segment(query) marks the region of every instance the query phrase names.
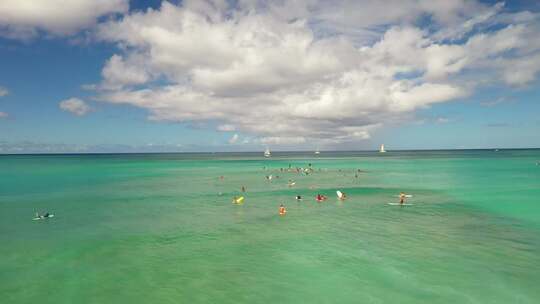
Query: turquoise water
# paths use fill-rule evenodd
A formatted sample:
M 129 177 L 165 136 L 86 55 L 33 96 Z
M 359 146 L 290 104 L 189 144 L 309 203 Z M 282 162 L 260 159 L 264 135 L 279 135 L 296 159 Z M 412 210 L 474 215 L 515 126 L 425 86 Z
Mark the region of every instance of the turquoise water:
M 317 157 L 310 153 L 275 153 L 271 159 L 263 159 L 260 154 L 55 155 L 51 156 L 0 156 L 0 298 L 3 303 L 431 303 L 540 303 L 540 165 L 540 150 L 481 151 L 438 151 L 373 153 L 361 152 L 322 153 Z M 400 191 L 413 194 L 411 207 L 388 206 Z M 314 167 L 313 174 L 305 175 L 279 170 L 287 167 L 308 167 L 309 162 Z M 245 205 L 231 205 L 232 197 L 240 194 L 241 186 L 246 186 Z M 56 214 L 53 219 L 33 221 L 34 212 Z M 337 189 L 346 192 L 349 198 L 343 202 L 334 198 Z M 288 214 L 282 218 L 276 213 L 281 202 L 287 207 Z M 330 198 L 321 204 L 313 200 L 318 192 Z M 296 187 L 287 187 L 288 179 L 296 180 Z M 294 200 L 296 194 L 305 196 L 301 203 Z M 268 182 L 265 175 L 281 176 Z

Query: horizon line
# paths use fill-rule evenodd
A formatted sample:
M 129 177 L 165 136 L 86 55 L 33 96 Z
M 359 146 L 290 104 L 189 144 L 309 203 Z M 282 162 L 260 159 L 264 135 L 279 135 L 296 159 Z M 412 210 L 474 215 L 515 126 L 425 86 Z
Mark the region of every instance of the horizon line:
M 46 155 L 120 155 L 155 154 L 224 154 L 247 153 L 253 153 L 262 154 L 264 152 L 258 151 L 197 151 L 189 152 L 185 151 L 169 152 L 111 152 L 51 152 L 7 153 L 0 153 L 0 156 L 12 156 L 17 155 L 21 156 Z M 495 150 L 499 151 L 504 150 L 540 150 L 540 147 L 530 147 L 528 148 L 461 148 L 429 149 L 400 149 L 386 150 L 386 152 L 380 154 L 386 154 L 394 152 L 418 152 L 441 151 L 482 151 Z M 376 153 L 380 153 L 379 150 L 319 150 L 320 153 L 333 153 L 360 152 L 364 153 L 369 152 Z M 314 154 L 314 150 L 275 150 L 271 153 L 310 153 Z

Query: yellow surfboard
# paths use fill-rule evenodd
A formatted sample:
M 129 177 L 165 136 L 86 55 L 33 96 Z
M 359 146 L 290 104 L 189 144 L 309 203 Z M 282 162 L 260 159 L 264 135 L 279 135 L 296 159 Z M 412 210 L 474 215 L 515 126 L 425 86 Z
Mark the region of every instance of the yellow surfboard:
M 233 204 L 239 204 L 237 205 L 243 204 L 244 198 L 242 195 L 241 197 L 240 197 L 233 199 Z

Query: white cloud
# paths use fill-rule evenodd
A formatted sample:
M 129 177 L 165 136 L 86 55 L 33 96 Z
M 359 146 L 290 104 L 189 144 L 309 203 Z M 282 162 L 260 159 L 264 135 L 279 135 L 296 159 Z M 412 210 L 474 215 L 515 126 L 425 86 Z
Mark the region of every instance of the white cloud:
M 121 88 L 126 85 L 131 85 L 142 84 L 148 81 L 150 77 L 144 68 L 144 63 L 136 61 L 145 59 L 138 56 L 132 55 L 127 61 L 118 55 L 113 55 L 106 63 L 102 71 L 102 75 L 107 85 L 107 89 Z
M 291 137 L 286 136 L 282 137 L 263 137 L 259 140 L 261 144 L 268 145 L 272 144 L 275 145 L 286 145 L 297 144 L 301 144 L 306 142 L 306 139 L 303 137 Z
M 8 113 L 4 112 L 0 112 L 0 119 L 7 118 L 9 116 Z
M 82 100 L 78 98 L 71 98 L 61 101 L 59 104 L 60 109 L 73 113 L 75 115 L 79 116 L 83 116 L 87 114 L 87 113 L 91 111 L 91 108 Z
M 237 134 L 235 134 L 228 140 L 229 144 L 233 144 L 237 143 L 238 139 L 239 141 L 239 135 Z
M 99 25 L 95 35 L 99 39 L 119 45 L 119 54 L 113 55 L 105 64 L 98 98 L 106 102 L 128 104 L 147 109 L 151 119 L 190 122 L 217 121 L 219 131 L 238 131 L 258 139 L 261 144 L 300 144 L 313 141 L 333 143 L 368 139 L 372 131 L 391 121 L 401 121 L 418 109 L 465 97 L 483 82 L 504 82 L 510 85 L 524 85 L 534 80 L 540 68 L 540 42 L 536 42 L 539 24 L 536 14 L 506 13 L 502 3 L 490 6 L 471 1 L 394 1 L 390 4 L 376 1 L 276 1 L 243 0 L 233 5 L 226 1 L 186 1 L 182 6 L 164 2 L 159 10 L 132 13 L 120 20 Z M 418 17 L 428 15 L 434 20 L 429 29 L 415 26 Z M 481 27 L 497 23 L 498 29 L 483 32 Z
M 54 35 L 70 35 L 78 31 L 89 27 L 95 24 L 98 18 L 104 16 L 115 13 L 123 13 L 127 11 L 129 6 L 128 0 L 71 0 L 67 1 L 61 0 L 42 0 L 38 1 L 32 0 L 2 0 L 0 3 L 0 36 L 18 39 L 28 39 L 37 35 L 40 31 L 44 31 L 49 34 Z

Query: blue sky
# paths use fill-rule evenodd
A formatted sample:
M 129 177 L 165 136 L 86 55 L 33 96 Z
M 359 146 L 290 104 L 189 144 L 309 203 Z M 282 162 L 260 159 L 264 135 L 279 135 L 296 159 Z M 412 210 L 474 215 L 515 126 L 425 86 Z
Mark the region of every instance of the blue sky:
M 57 152 L 259 151 L 268 146 L 275 150 L 346 149 L 376 149 L 382 142 L 390 149 L 488 148 L 540 147 L 540 84 L 537 77 L 540 66 L 540 43 L 536 42 L 539 28 L 538 5 L 526 1 L 505 3 L 480 2 L 428 4 L 424 1 L 399 1 L 391 13 L 367 2 L 343 2 L 336 12 L 323 1 L 302 5 L 280 2 L 253 1 L 247 4 L 211 1 L 206 6 L 200 2 L 118 1 L 94 8 L 97 13 L 81 25 L 59 12 L 55 15 L 31 18 L 22 15 L 14 0 L 12 8 L 0 8 L 0 96 L 0 153 Z M 101 2 L 76 0 L 70 12 L 74 16 Z

